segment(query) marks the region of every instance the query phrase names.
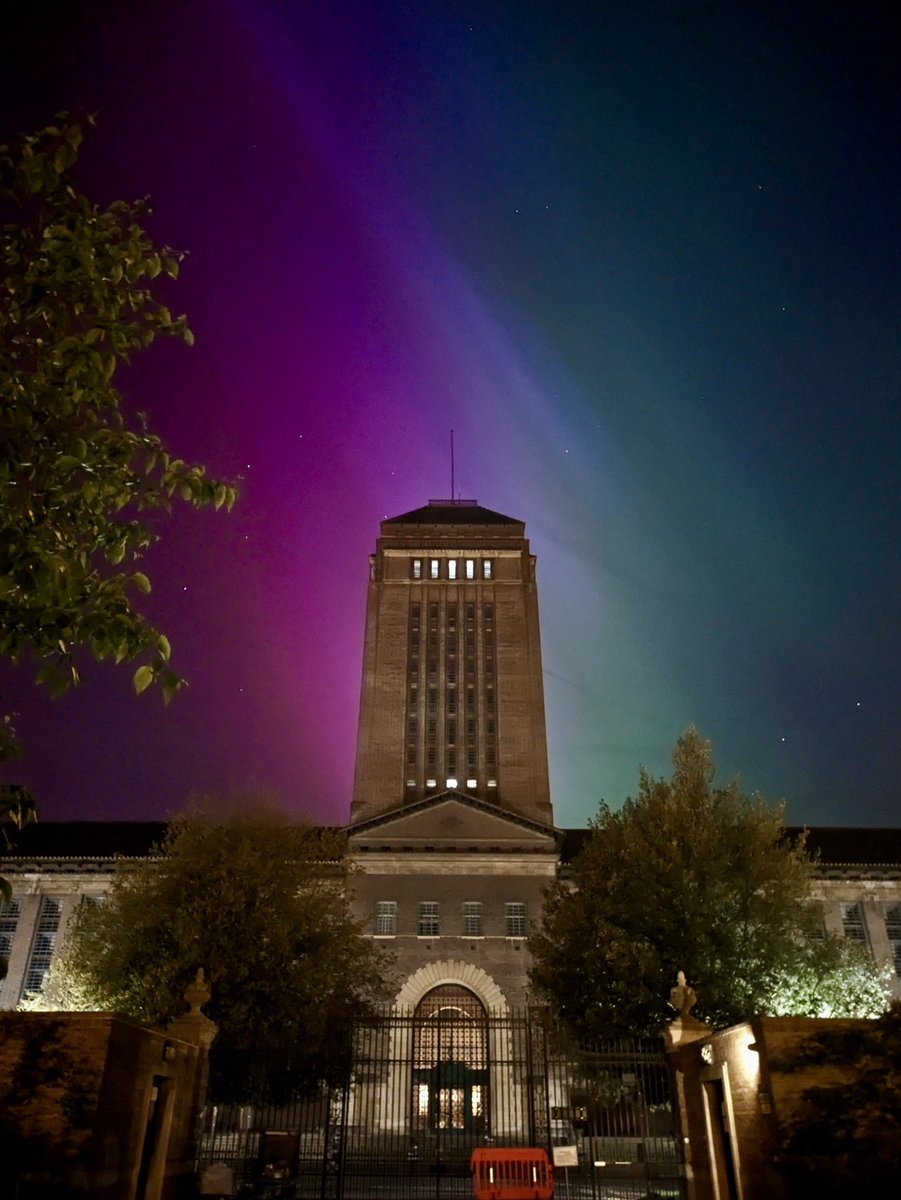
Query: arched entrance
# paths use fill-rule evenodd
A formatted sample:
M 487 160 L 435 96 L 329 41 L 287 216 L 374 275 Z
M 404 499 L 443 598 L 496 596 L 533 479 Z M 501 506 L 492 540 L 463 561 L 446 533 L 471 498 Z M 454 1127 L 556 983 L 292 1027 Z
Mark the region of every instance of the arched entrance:
M 479 998 L 469 989 L 457 984 L 445 984 L 433 988 L 422 997 L 413 1014 L 412 1125 L 414 1130 L 455 1132 L 479 1135 L 485 1131 L 489 1100 L 488 1094 L 489 1078 L 487 1013 Z

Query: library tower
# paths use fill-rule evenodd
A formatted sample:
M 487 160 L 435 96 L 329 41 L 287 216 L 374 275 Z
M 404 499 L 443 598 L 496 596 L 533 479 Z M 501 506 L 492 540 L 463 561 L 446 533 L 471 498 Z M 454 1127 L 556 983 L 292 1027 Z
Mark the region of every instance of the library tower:
M 400 1010 L 418 1013 L 446 1003 L 502 1013 L 525 1002 L 527 991 L 527 932 L 540 914 L 544 888 L 555 876 L 559 847 L 550 801 L 535 565 L 523 523 L 466 500 L 432 500 L 425 506 L 382 522 L 370 570 L 355 782 L 348 838 L 357 869 L 353 882 L 358 915 L 369 935 L 389 942 L 397 973 L 396 1002 Z
M 457 792 L 549 826 L 552 822 L 548 774 L 535 564 L 522 523 L 467 500 L 431 500 L 428 505 L 382 522 L 376 553 L 372 556 L 366 620 L 363 681 L 351 824 L 441 793 Z

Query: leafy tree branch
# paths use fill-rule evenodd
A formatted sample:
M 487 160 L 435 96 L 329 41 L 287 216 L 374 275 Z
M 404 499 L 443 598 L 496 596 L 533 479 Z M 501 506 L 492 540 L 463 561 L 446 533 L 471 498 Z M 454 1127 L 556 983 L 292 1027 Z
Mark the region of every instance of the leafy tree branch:
M 160 297 L 158 281 L 177 278 L 183 255 L 155 245 L 143 224 L 150 210 L 147 200 L 97 205 L 79 190 L 73 175 L 84 136 L 83 126 L 62 116 L 57 123 L 0 150 L 0 617 L 0 655 L 16 662 L 28 653 L 37 661 L 37 682 L 58 694 L 80 681 L 75 652 L 86 648 L 97 660 L 140 661 L 133 674 L 137 693 L 157 684 L 168 701 L 184 683 L 170 664 L 170 641 L 142 613 L 139 602 L 151 589 L 151 579 L 136 564 L 157 535 L 150 519 L 180 500 L 197 507 L 232 508 L 235 488 L 175 456 L 150 429 L 145 415 L 129 413 L 119 387 L 120 369 L 162 337 L 193 343 L 185 316 L 173 314 Z M 0 756 L 10 758 L 18 747 L 7 720 Z

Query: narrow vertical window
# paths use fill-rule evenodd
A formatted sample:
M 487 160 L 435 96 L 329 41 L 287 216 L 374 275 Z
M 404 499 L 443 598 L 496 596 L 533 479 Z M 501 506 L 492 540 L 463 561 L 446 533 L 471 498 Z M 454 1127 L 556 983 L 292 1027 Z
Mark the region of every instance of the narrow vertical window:
M 396 936 L 397 910 L 397 901 L 378 901 L 377 905 L 376 920 L 376 936 Z
M 420 902 L 418 931 L 419 936 L 430 937 L 438 936 L 439 930 L 438 902 Z
M 412 576 L 414 580 L 420 580 L 422 577 L 422 560 L 417 558 L 412 560 Z
M 495 684 L 496 680 L 495 663 L 495 646 L 494 605 L 488 602 L 483 609 L 483 622 L 482 645 L 485 691 L 484 755 L 485 767 L 489 780 L 489 786 L 496 786 L 498 770 L 498 741 L 496 719 Z
M 466 604 L 466 622 L 464 640 L 465 664 L 466 679 L 468 683 L 474 683 L 476 672 L 475 604 Z
M 482 560 L 482 570 L 483 578 L 487 580 L 492 578 L 492 561 L 488 559 Z
M 482 902 L 464 902 L 462 907 L 463 935 L 471 937 L 482 937 Z
M 37 927 L 26 971 L 23 991 L 28 994 L 36 994 L 42 991 L 46 974 L 50 966 L 56 945 L 62 912 L 62 900 L 58 897 L 44 896 L 41 900 Z
M 868 939 L 863 916 L 862 905 L 858 902 L 852 903 L 842 903 L 841 909 L 843 932 L 846 938 L 864 945 L 868 945 Z
M 891 946 L 893 962 L 896 974 L 901 978 L 901 905 L 894 905 L 886 908 L 885 913 L 885 919 L 887 936 Z
M 449 688 L 446 701 L 445 748 L 444 746 L 445 758 L 446 786 L 450 789 L 454 789 L 458 786 L 457 773 L 457 722 L 455 714 L 456 710 L 456 692 Z
M 20 916 L 20 900 L 17 896 L 0 903 L 0 956 L 7 961 L 11 952 Z
M 439 560 L 435 559 L 431 559 L 429 564 L 430 568 L 430 577 L 434 580 L 439 578 L 440 567 Z
M 505 907 L 506 923 L 506 936 L 519 938 L 525 936 L 526 930 L 525 903 L 520 902 L 508 902 Z
M 419 763 L 419 680 L 420 660 L 419 656 L 420 640 L 421 605 L 417 602 L 410 605 L 410 618 L 408 664 L 406 761 L 408 769 L 407 787 L 414 787 L 416 783 L 416 774 Z
M 465 562 L 465 572 L 467 581 L 475 578 L 475 562 L 471 559 L 467 559 Z
M 802 926 L 805 937 L 812 942 L 821 942 L 826 940 L 826 929 L 821 904 L 813 903 L 805 906 L 802 919 Z
M 457 561 L 451 558 L 448 562 L 448 580 L 456 580 L 457 576 Z

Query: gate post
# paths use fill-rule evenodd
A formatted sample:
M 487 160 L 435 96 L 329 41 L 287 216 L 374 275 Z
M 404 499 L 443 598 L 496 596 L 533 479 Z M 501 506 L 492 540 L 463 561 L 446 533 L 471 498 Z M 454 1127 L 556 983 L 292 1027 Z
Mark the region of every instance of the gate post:
M 549 1149 L 550 1143 L 550 1123 L 548 1077 L 549 1066 L 548 1061 L 547 1034 L 544 1024 L 537 1020 L 535 1010 L 529 1009 L 527 1013 L 526 1028 L 527 1070 L 529 1105 L 529 1129 L 530 1145 Z
M 677 1127 L 683 1156 L 687 1200 L 697 1200 L 699 1193 L 693 1163 L 696 1157 L 696 1150 L 688 1137 L 689 1124 L 686 1103 L 683 1069 L 679 1062 L 678 1049 L 713 1033 L 713 1028 L 690 1015 L 696 1001 L 696 994 L 687 982 L 684 972 L 680 970 L 677 975 L 677 985 L 671 990 L 669 1003 L 677 1012 L 677 1016 L 661 1031 L 666 1051 L 668 1064 L 675 1091 Z
M 192 1111 L 192 1125 L 193 1141 L 191 1151 L 196 1171 L 198 1155 L 202 1114 L 207 1101 L 210 1050 L 218 1031 L 217 1025 L 200 1010 L 211 999 L 211 988 L 204 976 L 203 967 L 197 969 L 194 981 L 185 989 L 184 995 L 189 1011 L 169 1022 L 165 1031 L 174 1037 L 197 1047 L 197 1055 L 190 1099 L 189 1103 Z
M 349 1079 L 337 1087 L 329 1084 L 326 1105 L 326 1119 L 323 1142 L 323 1154 L 320 1191 L 320 1200 L 329 1200 L 328 1184 L 331 1179 L 335 1182 L 333 1196 L 339 1200 L 343 1193 L 344 1165 L 350 1083 Z

